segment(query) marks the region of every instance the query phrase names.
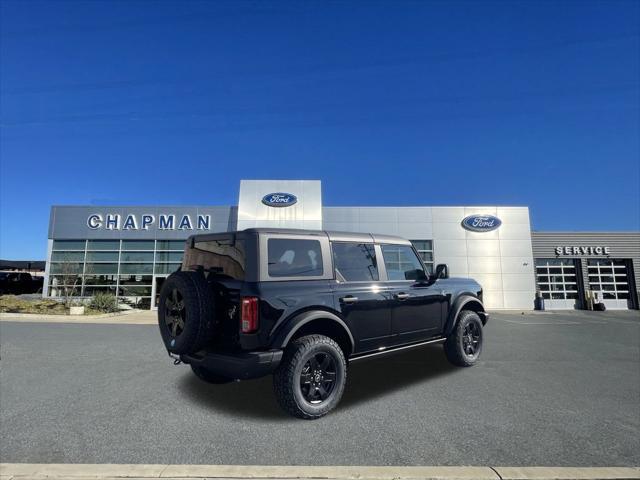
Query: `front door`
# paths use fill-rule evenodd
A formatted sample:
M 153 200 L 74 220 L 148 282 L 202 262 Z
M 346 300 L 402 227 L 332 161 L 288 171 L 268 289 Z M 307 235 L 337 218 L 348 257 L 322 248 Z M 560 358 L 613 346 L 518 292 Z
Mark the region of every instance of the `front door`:
M 399 345 L 427 339 L 439 335 L 442 331 L 443 310 L 446 298 L 437 281 L 433 283 L 424 281 L 426 273 L 422 264 L 412 247 L 408 245 L 381 245 L 388 280 L 386 284 L 389 293 L 392 298 L 392 306 L 391 311 L 393 343 Z
M 391 299 L 386 287 L 380 281 L 375 246 L 371 243 L 339 242 L 332 242 L 336 281 L 332 283 L 334 299 L 336 307 L 341 313 L 354 337 L 356 354 L 377 349 L 388 344 L 391 333 L 391 315 L 390 311 Z
M 163 276 L 155 276 L 153 280 L 152 295 L 151 310 L 157 310 L 159 301 L 160 293 L 162 286 L 168 275 Z

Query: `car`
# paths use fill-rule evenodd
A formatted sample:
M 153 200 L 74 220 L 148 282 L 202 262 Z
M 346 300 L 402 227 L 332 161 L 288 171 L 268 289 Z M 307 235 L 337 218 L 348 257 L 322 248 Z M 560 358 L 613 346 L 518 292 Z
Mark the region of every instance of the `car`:
M 0 272 L 0 295 L 5 294 L 12 294 L 16 295 L 36 293 L 42 289 L 42 277 L 32 277 L 29 273 L 21 272 L 6 271 L 4 272 Z
M 181 268 L 166 279 L 161 289 L 158 306 L 158 322 L 164 345 L 175 363 L 188 364 L 199 379 L 212 384 L 220 384 L 273 374 L 274 393 L 280 406 L 291 415 L 305 419 L 321 418 L 337 406 L 344 391 L 349 363 L 433 343 L 442 343 L 447 357 L 453 364 L 464 367 L 476 364 L 482 351 L 483 333 L 488 317 L 482 302 L 482 288 L 475 280 L 449 277 L 447 265 L 438 265 L 431 275 L 409 240 L 394 236 L 305 230 L 257 228 L 242 231 L 190 236 L 187 241 Z

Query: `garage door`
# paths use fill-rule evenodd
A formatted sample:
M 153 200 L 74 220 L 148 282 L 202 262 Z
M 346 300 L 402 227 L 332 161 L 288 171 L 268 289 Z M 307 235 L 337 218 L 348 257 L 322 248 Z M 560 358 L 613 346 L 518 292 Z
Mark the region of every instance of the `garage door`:
M 588 268 L 589 288 L 598 294 L 598 299 L 603 302 L 608 309 L 629 309 L 630 295 L 628 272 L 625 260 L 607 259 L 590 259 L 588 262 Z
M 545 301 L 545 308 L 550 310 L 559 309 L 573 309 L 578 308 L 579 297 L 578 288 L 578 283 L 576 273 L 576 261 L 573 259 L 536 259 L 536 278 L 538 287 Z

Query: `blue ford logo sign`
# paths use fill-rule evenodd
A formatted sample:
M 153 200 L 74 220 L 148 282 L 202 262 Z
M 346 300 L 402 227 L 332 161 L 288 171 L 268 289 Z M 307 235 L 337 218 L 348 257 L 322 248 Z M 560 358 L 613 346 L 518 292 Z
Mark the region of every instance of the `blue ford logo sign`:
M 487 232 L 492 231 L 500 227 L 502 223 L 500 219 L 494 216 L 490 215 L 472 215 L 464 218 L 461 223 L 463 227 L 467 230 L 477 232 Z
M 270 193 L 266 195 L 262 198 L 262 203 L 268 206 L 275 207 L 287 207 L 293 205 L 297 203 L 297 198 L 294 194 L 286 193 L 279 192 L 277 193 Z

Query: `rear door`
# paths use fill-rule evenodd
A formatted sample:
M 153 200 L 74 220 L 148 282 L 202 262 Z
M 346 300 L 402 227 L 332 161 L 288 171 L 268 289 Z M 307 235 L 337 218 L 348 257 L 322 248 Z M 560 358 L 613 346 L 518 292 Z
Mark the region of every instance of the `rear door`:
M 421 280 L 427 276 L 422 263 L 413 249 L 410 245 L 395 245 L 387 244 L 381 246 L 387 278 L 386 286 L 391 297 L 392 306 L 391 311 L 393 343 L 397 345 L 424 340 L 440 334 L 442 330 L 443 309 L 446 301 L 446 297 L 437 282 L 433 283 Z
M 359 353 L 377 349 L 388 344 L 391 333 L 391 298 L 387 289 L 380 280 L 378 257 L 373 243 L 343 242 L 332 242 L 332 248 L 336 280 L 332 284 L 336 306 L 340 311 L 351 331 L 355 341 L 355 353 Z

